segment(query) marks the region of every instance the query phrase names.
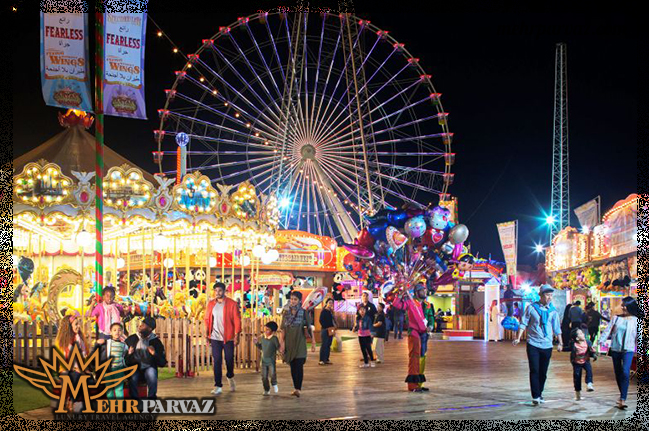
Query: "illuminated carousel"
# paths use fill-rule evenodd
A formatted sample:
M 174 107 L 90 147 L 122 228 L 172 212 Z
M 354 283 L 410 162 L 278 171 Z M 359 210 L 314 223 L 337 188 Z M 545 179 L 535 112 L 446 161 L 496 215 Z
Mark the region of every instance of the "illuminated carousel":
M 260 264 L 268 264 L 278 259 L 279 253 L 274 249 L 279 213 L 275 197 L 261 195 L 247 182 L 234 186 L 212 185 L 211 180 L 197 171 L 177 181 L 161 175 L 152 176 L 107 147 L 105 155 L 103 239 L 105 284 L 115 286 L 119 299 L 133 314 L 201 319 L 206 302 L 206 287 L 217 281 L 226 282 L 230 296 L 240 299 L 244 286 L 254 292 Z M 13 208 L 14 322 L 43 322 L 55 325 L 66 312 L 88 313 L 95 273 L 94 137 L 85 130 L 91 126 L 92 118 L 83 112 L 71 110 L 58 118 L 65 130 L 35 149 L 14 161 Z

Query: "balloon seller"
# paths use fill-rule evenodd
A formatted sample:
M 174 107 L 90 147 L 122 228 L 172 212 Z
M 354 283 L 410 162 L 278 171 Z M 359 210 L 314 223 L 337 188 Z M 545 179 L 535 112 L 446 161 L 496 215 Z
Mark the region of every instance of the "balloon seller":
M 394 308 L 405 310 L 408 314 L 409 325 L 408 330 L 408 350 L 409 354 L 408 373 L 406 380 L 409 392 L 419 392 L 428 391 L 428 388 L 423 387 L 423 383 L 426 381 L 424 373 L 425 369 L 425 359 L 428 336 L 427 327 L 424 311 L 420 302 L 425 300 L 426 296 L 426 287 L 422 284 L 417 284 L 414 289 L 414 295 L 416 300 L 412 298 L 405 288 L 402 295 L 396 297 L 393 304 Z

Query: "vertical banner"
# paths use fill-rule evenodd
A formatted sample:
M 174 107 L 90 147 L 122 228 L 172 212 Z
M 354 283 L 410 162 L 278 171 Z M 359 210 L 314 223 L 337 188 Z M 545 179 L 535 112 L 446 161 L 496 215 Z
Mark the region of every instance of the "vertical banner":
M 513 221 L 511 222 L 501 223 L 497 224 L 501 244 L 507 268 L 507 275 L 515 278 L 517 265 L 517 221 Z
M 48 13 L 40 12 L 40 56 L 42 91 L 45 103 L 50 106 L 87 111 L 92 111 L 89 82 L 87 23 L 87 13 Z
M 146 119 L 146 112 L 144 94 L 144 62 L 146 23 L 146 13 L 104 13 L 104 88 L 103 99 L 104 113 L 108 115 L 139 119 Z
M 590 229 L 600 224 L 600 201 L 599 197 L 598 197 L 576 208 L 574 211 L 582 227 Z

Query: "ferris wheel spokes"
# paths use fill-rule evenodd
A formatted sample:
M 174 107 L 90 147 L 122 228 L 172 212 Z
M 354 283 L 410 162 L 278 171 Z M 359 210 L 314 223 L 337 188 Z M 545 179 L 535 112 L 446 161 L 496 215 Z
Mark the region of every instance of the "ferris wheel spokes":
M 217 173 L 210 176 L 214 182 L 239 182 L 247 179 L 263 194 L 275 194 L 281 205 L 283 228 L 302 229 L 350 242 L 365 222 L 363 217 L 381 207 L 394 208 L 398 201 L 417 204 L 425 194 L 446 192 L 450 157 L 450 140 L 438 95 L 416 60 L 387 33 L 351 16 L 260 13 L 239 19 L 229 27 L 223 27 L 192 56 L 167 95 L 166 114 L 162 116 L 158 145 L 183 131 L 191 139 L 186 151 L 193 164 L 189 169 Z M 253 24 L 258 17 L 260 26 Z

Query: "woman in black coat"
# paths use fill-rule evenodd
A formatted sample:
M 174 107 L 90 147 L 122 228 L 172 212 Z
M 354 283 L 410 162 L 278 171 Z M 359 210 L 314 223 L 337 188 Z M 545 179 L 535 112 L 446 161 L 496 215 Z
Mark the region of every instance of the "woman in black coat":
M 572 307 L 572 304 L 567 304 L 566 306 L 561 324 L 562 335 L 563 351 L 572 351 L 570 335 L 571 331 L 570 324 L 569 312 Z

